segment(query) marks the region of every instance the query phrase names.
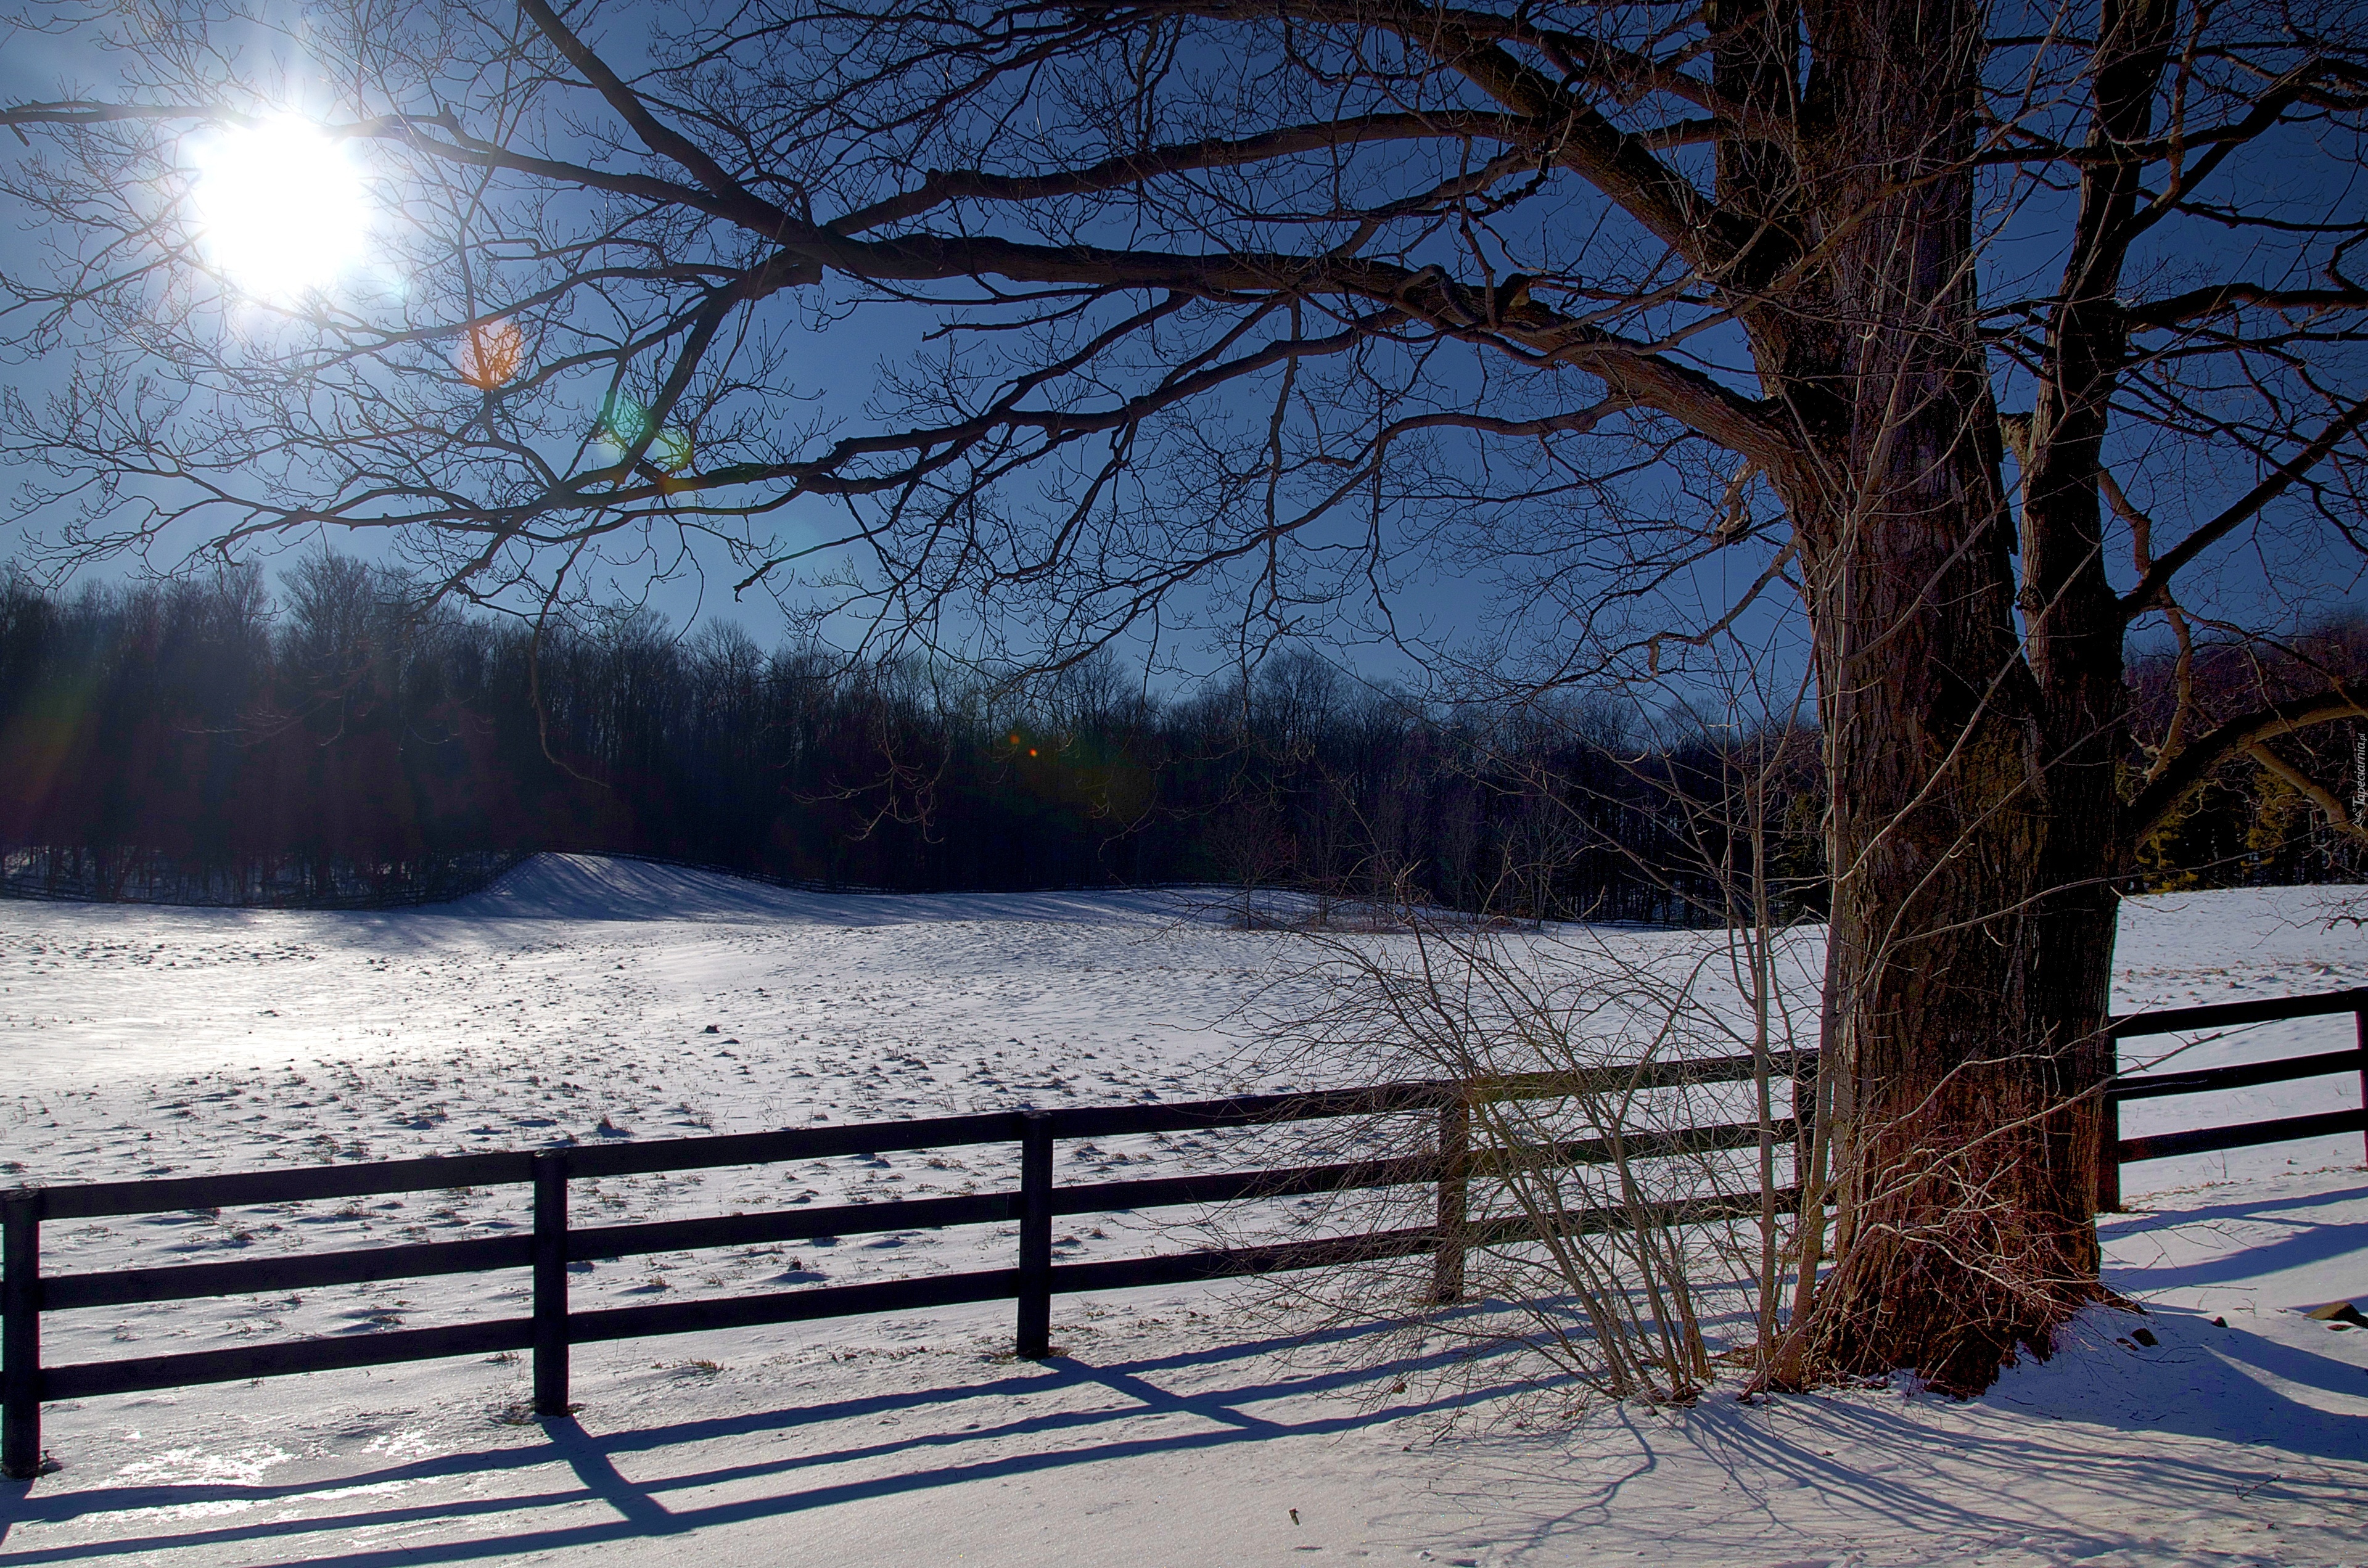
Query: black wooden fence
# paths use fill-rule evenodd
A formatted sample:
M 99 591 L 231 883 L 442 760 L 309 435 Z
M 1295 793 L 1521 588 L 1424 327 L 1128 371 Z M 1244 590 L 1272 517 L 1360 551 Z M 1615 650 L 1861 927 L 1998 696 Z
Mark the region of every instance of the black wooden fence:
M 2160 1010 L 2115 1018 L 2110 1030 L 2117 1040 L 2226 1028 L 2349 1012 L 2356 1018 L 2354 1048 L 2209 1069 L 2144 1074 L 2118 1078 L 2107 1093 L 2103 1131 L 2116 1156 L 2100 1163 L 2100 1209 L 2113 1210 L 2121 1208 L 2119 1166 L 2125 1164 L 2360 1131 L 2368 1153 L 2368 987 L 2308 995 Z M 2131 1140 L 2119 1138 L 2120 1105 L 2133 1100 L 2215 1092 L 2357 1072 L 2362 1103 L 2358 1108 L 2192 1130 Z
M 20 1479 L 41 1470 L 40 1412 L 43 1402 L 463 1355 L 531 1350 L 535 1410 L 552 1415 L 568 1410 L 568 1352 L 576 1344 L 1016 1299 L 1019 1355 L 1047 1354 L 1052 1296 L 1429 1255 L 1436 1298 L 1461 1299 L 1465 1249 L 1518 1241 L 1532 1228 L 1526 1219 L 1469 1221 L 1465 1191 L 1487 1157 L 1470 1149 L 1471 1085 L 1423 1082 L 1197 1102 L 1012 1111 L 885 1123 L 128 1182 L 23 1187 L 0 1196 L 0 1467 Z M 46 1221 L 501 1185 L 532 1188 L 530 1235 L 383 1246 L 318 1255 L 41 1277 L 39 1227 Z M 39 1355 L 41 1313 L 513 1268 L 531 1269 L 532 1315 L 499 1321 L 47 1367 Z M 568 1307 L 568 1264 L 664 1252 L 1017 1221 L 1017 1267 L 692 1301 L 582 1312 Z M 998 1143 L 1018 1145 L 1019 1186 L 1011 1191 L 596 1227 L 568 1223 L 571 1180 Z M 1057 1216 L 1283 1198 L 1415 1185 L 1436 1185 L 1436 1223 L 1400 1230 L 1106 1261 L 1053 1263 L 1053 1221 Z M 1435 1115 L 1439 1131 L 1428 1153 L 1299 1167 L 1055 1185 L 1055 1142 L 1403 1114 Z M 2362 1108 L 2117 1142 L 2117 1164 L 2356 1131 L 2368 1134 L 2368 988 L 2277 1002 L 2183 1009 L 2116 1020 L 2117 1036 L 2180 1031 L 2349 1011 L 2358 1016 L 2359 1044 L 2351 1051 L 2120 1081 L 2111 1100 L 2180 1095 L 2358 1071 Z M 1665 1087 L 1748 1080 L 1756 1063 L 1744 1056 L 1583 1074 L 1535 1074 L 1488 1082 L 1490 1098 L 1565 1096 L 1601 1088 Z M 1757 1191 L 1576 1213 L 1573 1231 L 1748 1217 L 1761 1209 Z M 1632 1159 L 1758 1147 L 1761 1128 L 1750 1121 L 1624 1138 L 1616 1156 Z M 1569 1164 L 1609 1163 L 1616 1154 L 1605 1140 L 1563 1142 L 1554 1156 Z M 1814 1052 L 1776 1058 L 1778 1074 L 1810 1071 Z M 1797 1131 L 1788 1118 L 1774 1129 L 1788 1142 Z

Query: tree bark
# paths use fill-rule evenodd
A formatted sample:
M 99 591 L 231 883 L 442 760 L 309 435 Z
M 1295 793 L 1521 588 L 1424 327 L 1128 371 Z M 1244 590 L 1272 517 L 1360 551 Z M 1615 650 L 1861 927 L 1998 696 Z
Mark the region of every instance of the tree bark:
M 2095 639 L 2062 638 L 2044 674 L 2027 658 L 2017 619 L 2016 536 L 1984 354 L 1975 331 L 1974 181 L 1969 167 L 1981 32 L 1977 7 L 1907 2 L 1813 8 L 1817 59 L 1804 112 L 1827 123 L 1835 157 L 1804 174 L 1807 245 L 1833 257 L 1823 307 L 1756 332 L 1762 369 L 1801 419 L 1807 460 L 1775 476 L 1802 541 L 1832 797 L 1828 835 L 1834 875 L 1827 1070 L 1836 1076 L 1837 1263 L 1776 1369 L 1783 1381 L 1913 1368 L 1935 1388 L 1978 1391 L 2021 1346 L 2044 1356 L 2059 1324 L 2100 1292 L 2093 1224 L 2095 1121 L 2081 1096 L 2100 1082 L 2112 934 L 2119 635 L 2101 664 Z M 2103 576 L 2091 553 L 2065 574 L 2079 593 L 2055 624 L 2087 630 Z

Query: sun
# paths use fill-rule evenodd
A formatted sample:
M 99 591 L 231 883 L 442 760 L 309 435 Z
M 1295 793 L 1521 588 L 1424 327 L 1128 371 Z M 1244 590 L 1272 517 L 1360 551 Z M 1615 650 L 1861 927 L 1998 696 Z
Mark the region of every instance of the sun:
M 363 261 L 371 213 L 359 172 L 343 142 L 304 119 L 290 116 L 225 130 L 191 147 L 196 176 L 191 192 L 192 224 L 211 266 L 241 291 L 256 298 L 283 301 L 328 288 Z

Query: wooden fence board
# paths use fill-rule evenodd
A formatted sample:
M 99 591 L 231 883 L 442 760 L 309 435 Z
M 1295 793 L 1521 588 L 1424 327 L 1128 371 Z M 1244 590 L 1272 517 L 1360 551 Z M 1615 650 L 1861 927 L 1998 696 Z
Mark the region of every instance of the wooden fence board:
M 279 1256 L 217 1263 L 49 1277 L 43 1280 L 43 1311 L 51 1311 L 295 1290 L 527 1267 L 530 1260 L 530 1237 L 519 1235 L 359 1249 L 328 1254 Z
M 762 1213 L 568 1230 L 565 1256 L 572 1261 L 595 1260 L 700 1248 L 810 1239 L 819 1237 L 1005 1221 L 1016 1217 L 1018 1194 L 1002 1193 L 776 1210 Z
M 2357 1049 L 2198 1070 L 2135 1074 L 2120 1077 L 2109 1092 L 2109 1098 L 2121 1102 L 2216 1091 L 2357 1072 L 2362 1063 Z
M 764 1132 L 573 1145 L 569 1150 L 571 1177 L 592 1177 L 810 1160 L 895 1151 L 1016 1142 L 1019 1135 L 1018 1112 L 987 1114 L 833 1126 L 815 1126 Z
M 835 1287 L 818 1287 L 763 1294 L 570 1313 L 567 1337 L 576 1343 L 689 1333 L 834 1317 L 859 1316 L 976 1301 L 1010 1299 L 1017 1294 L 1019 1270 L 996 1269 Z
M 310 1371 L 357 1368 L 530 1347 L 531 1319 L 506 1319 L 484 1323 L 410 1330 L 388 1330 L 266 1345 L 46 1368 L 42 1370 L 43 1399 L 52 1401 L 200 1385 Z
M 484 1154 L 433 1156 L 404 1160 L 300 1166 L 276 1170 L 41 1187 L 42 1219 L 58 1220 L 224 1208 L 525 1182 L 530 1178 L 530 1154 L 522 1151 Z
M 1430 1182 L 1439 1178 L 1439 1163 L 1432 1155 L 1245 1172 L 1212 1173 L 1183 1176 L 1142 1178 L 1053 1187 L 1050 1212 L 1058 1215 L 1111 1212 L 1189 1204 L 1281 1198 Z
M 2368 986 L 2294 997 L 2274 998 L 2157 1010 L 2117 1017 L 2110 1021 L 2110 1031 L 2116 1039 L 2225 1028 L 2326 1015 L 2368 1010 Z
M 2118 1156 L 2123 1164 L 2368 1131 L 2368 1110 L 2353 1109 L 2236 1125 L 2171 1132 L 2118 1142 Z
M 1761 1132 L 1758 1122 L 1727 1124 L 1676 1131 L 1631 1133 L 1616 1140 L 1609 1137 L 1515 1145 L 1509 1148 L 1500 1142 L 1472 1154 L 1471 1173 L 1497 1176 L 1553 1166 L 1611 1164 L 1622 1159 L 1632 1160 L 1671 1158 L 1692 1154 L 1758 1148 Z M 1770 1131 L 1778 1142 L 1792 1142 L 1797 1130 L 1790 1116 L 1772 1120 Z

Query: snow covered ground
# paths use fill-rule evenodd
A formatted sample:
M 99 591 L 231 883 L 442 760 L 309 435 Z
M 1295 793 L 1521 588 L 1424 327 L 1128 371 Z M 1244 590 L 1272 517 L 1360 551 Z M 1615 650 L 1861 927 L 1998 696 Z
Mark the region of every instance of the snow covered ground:
M 1202 1097 L 1244 1082 L 1285 1088 L 1294 1078 L 1258 1072 L 1224 1017 L 1278 980 L 1275 936 L 1233 931 L 1189 895 L 1158 893 L 955 898 L 825 897 L 627 861 L 546 856 L 480 896 L 447 906 L 379 914 L 200 911 L 0 903 L 0 1179 L 97 1180 L 636 1139 L 1056 1105 Z M 54 1225 L 43 1233 L 46 1272 L 500 1234 L 528 1222 L 523 1188 L 485 1188 Z M 52 1362 L 196 1349 L 265 1335 L 336 1333 L 518 1314 L 523 1275 L 68 1314 L 46 1325 Z M 1016 1148 L 1003 1146 L 575 1183 L 571 1201 L 579 1224 L 1005 1189 L 1016 1184 Z M 1011 1228 L 976 1227 L 598 1263 L 572 1283 L 584 1308 L 1009 1264 Z M 1122 1165 L 1165 1174 L 1233 1163 L 1239 1136 L 1188 1136 L 1062 1147 L 1064 1180 Z M 1141 1221 L 1087 1217 L 1063 1232 L 1064 1258 L 1148 1251 Z
M 1012 1363 L 1008 1306 L 578 1349 L 581 1426 L 516 1425 L 522 1364 L 446 1362 L 51 1406 L 47 1438 L 68 1468 L 0 1491 L 0 1562 L 437 1562 L 579 1557 L 799 1563 L 1269 1562 L 1312 1552 L 1443 1562 L 2354 1562 L 2368 1557 L 2368 1335 L 2312 1324 L 2288 1308 L 2368 1295 L 2368 1184 L 2356 1138 L 2131 1166 L 2132 1211 L 2106 1227 L 2114 1281 L 2150 1314 L 2098 1313 L 2068 1352 L 1963 1405 L 1891 1389 L 1650 1416 L 1614 1409 L 1539 1426 L 1485 1379 L 1463 1392 L 1377 1360 L 1354 1335 L 1299 1343 L 1226 1288 L 1140 1291 L 1056 1303 L 1054 1362 Z M 632 863 L 548 857 L 462 904 L 376 915 L 0 905 L 0 1178 L 92 1179 L 757 1128 L 1009 1107 L 1187 1097 L 1297 1081 L 1260 1065 L 1243 1008 L 1291 983 L 1292 937 L 1233 929 L 1182 893 L 825 898 Z M 2329 892 L 2264 890 L 2138 900 L 2123 917 L 2117 1003 L 2125 1009 L 2293 994 L 2368 983 L 2368 943 Z M 49 1226 L 44 1267 L 55 1271 L 497 1233 L 525 1222 L 521 1192 L 495 1190 Z M 519 1313 L 525 1280 L 495 1276 L 57 1315 L 44 1326 L 53 1362 Z M 584 1306 L 1007 1263 L 1011 1236 L 982 1227 L 599 1264 L 575 1286 Z M 604 1221 L 1008 1187 L 1007 1150 L 579 1184 L 577 1205 Z M 2338 1078 L 2128 1107 L 2128 1134 L 2356 1104 L 2357 1080 Z M 2197 1066 L 2351 1044 L 2348 1017 L 2128 1043 L 2129 1065 Z M 1064 1149 L 1064 1179 L 1231 1163 L 1222 1138 Z M 1080 1221 L 1064 1256 L 1138 1250 L 1160 1241 L 1144 1221 Z

